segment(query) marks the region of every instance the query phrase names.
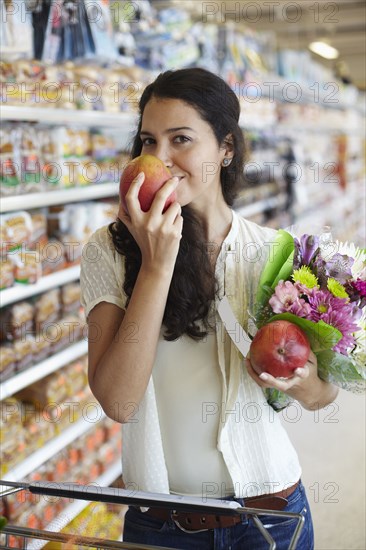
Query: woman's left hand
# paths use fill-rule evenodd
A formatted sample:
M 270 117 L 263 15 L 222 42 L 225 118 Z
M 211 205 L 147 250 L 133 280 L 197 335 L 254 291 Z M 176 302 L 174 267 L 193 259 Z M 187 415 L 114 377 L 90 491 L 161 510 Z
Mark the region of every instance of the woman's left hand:
M 291 397 L 296 400 L 307 410 L 312 410 L 325 407 L 336 399 L 338 392 L 338 388 L 332 384 L 324 381 L 319 378 L 317 371 L 317 358 L 311 350 L 309 358 L 304 367 L 296 369 L 293 376 L 287 379 L 276 378 L 268 373 L 257 374 L 251 365 L 249 355 L 245 360 L 248 373 L 257 384 L 263 388 L 274 388 L 287 394 Z
M 294 374 L 291 378 L 283 379 L 274 377 L 270 374 L 266 372 L 258 375 L 251 365 L 249 355 L 245 360 L 246 366 L 249 374 L 254 381 L 260 386 L 264 388 L 274 388 L 286 393 L 296 398 L 293 392 L 298 388 L 305 392 L 308 385 L 310 389 L 314 383 L 314 379 L 318 379 L 317 370 L 317 359 L 314 353 L 310 351 L 309 359 L 303 367 L 295 369 Z

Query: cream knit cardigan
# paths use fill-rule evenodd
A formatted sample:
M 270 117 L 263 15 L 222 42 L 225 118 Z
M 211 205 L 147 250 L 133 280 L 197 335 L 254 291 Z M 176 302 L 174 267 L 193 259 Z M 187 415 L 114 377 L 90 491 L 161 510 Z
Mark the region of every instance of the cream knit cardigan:
M 225 330 L 217 313 L 216 329 L 218 358 L 222 377 L 222 413 L 217 439 L 217 447 L 222 453 L 232 479 L 236 497 L 248 497 L 282 490 L 300 479 L 301 471 L 297 455 L 281 422 L 281 413 L 276 413 L 267 403 L 262 390 L 247 374 L 241 355 Z M 259 277 L 267 257 L 269 243 L 274 239 L 275 233 L 273 229 L 261 227 L 240 217 L 234 210 L 232 227 L 222 246 L 216 265 L 216 273 L 220 286 L 215 306 L 225 293 L 239 323 L 247 331 L 248 311 L 252 311 Z M 153 378 L 151 377 L 145 394 L 130 422 L 122 426 L 123 438 L 122 465 L 124 482 L 131 491 L 137 490 L 162 493 L 169 493 L 169 485 L 158 415 Z M 81 300 L 87 316 L 92 308 L 101 301 L 110 302 L 124 309 L 126 298 L 123 292 L 124 258 L 115 251 L 106 226 L 94 232 L 83 250 L 81 269 Z M 183 367 L 185 357 L 177 357 Z M 220 498 L 219 491 L 211 496 Z

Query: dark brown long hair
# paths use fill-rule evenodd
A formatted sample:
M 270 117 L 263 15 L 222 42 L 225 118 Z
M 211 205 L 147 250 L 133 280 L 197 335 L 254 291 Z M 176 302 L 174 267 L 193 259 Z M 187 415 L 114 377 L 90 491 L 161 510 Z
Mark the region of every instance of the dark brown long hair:
M 211 127 L 220 147 L 224 145 L 226 136 L 232 135 L 234 157 L 229 167 L 221 169 L 220 177 L 223 196 L 228 205 L 232 206 L 236 195 L 243 182 L 244 138 L 238 123 L 240 114 L 240 104 L 235 94 L 222 78 L 202 68 L 189 68 L 175 71 L 168 71 L 159 75 L 156 80 L 145 88 L 139 103 L 140 118 L 131 153 L 132 158 L 139 156 L 142 150 L 140 135 L 143 114 L 147 103 L 152 97 L 159 98 L 178 99 L 192 106 Z M 211 302 L 215 298 L 216 284 L 214 269 L 209 257 L 209 245 L 205 240 L 203 228 L 192 207 L 186 206 L 181 209 L 184 220 L 182 236 L 167 300 L 163 320 L 165 329 L 164 338 L 171 341 L 176 339 L 184 333 L 197 340 L 204 338 L 209 327 L 208 316 Z M 129 302 L 141 264 L 141 255 L 139 247 L 124 224 L 119 219 L 108 226 L 116 251 L 125 257 L 125 276 L 123 288 Z

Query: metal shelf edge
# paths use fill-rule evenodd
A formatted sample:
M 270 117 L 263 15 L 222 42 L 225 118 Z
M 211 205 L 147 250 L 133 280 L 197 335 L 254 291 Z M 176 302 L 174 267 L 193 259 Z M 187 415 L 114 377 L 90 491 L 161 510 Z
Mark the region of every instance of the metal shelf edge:
M 80 273 L 80 265 L 76 265 L 42 277 L 40 279 L 37 283 L 24 285 L 20 284 L 15 285 L 12 287 L 0 291 L 0 298 L 1 308 L 11 304 L 59 286 L 79 279 Z
M 87 420 L 83 417 L 77 421 L 74 425 L 66 429 L 59 435 L 49 441 L 41 448 L 36 451 L 7 473 L 3 475 L 3 480 L 14 481 L 22 481 L 32 472 L 46 462 L 58 452 L 60 451 L 80 436 L 87 432 L 95 424 L 104 418 L 105 414 L 99 405 L 95 402 L 95 406 L 98 414 L 98 420 L 93 422 Z
M 74 344 L 39 363 L 29 368 L 0 384 L 0 400 L 3 400 L 43 378 L 76 359 L 87 353 L 88 346 L 87 341 L 83 340 Z
M 112 182 L 111 183 L 97 184 L 68 189 L 62 189 L 51 191 L 10 196 L 8 197 L 1 197 L 0 206 L 0 213 L 5 213 L 20 210 L 24 210 L 24 201 L 26 201 L 26 209 L 32 209 L 55 205 L 89 200 L 113 196 L 118 196 L 119 183 Z

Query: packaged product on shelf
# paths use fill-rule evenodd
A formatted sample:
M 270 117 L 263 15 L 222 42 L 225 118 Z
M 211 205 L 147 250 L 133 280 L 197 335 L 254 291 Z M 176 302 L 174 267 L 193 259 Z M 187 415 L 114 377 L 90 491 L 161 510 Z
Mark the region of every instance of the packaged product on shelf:
M 0 129 L 0 196 L 6 196 L 15 195 L 20 192 L 19 163 L 16 159 L 16 155 L 15 151 L 16 147 L 16 141 L 17 133 L 13 125 L 4 123 Z
M 63 314 L 79 311 L 80 307 L 80 283 L 70 283 L 61 287 L 61 296 L 62 310 Z
M 0 441 L 1 443 L 7 439 L 10 440 L 10 439 L 14 440 L 18 432 L 22 431 L 22 416 L 21 403 L 15 397 L 9 397 L 0 401 Z
M 109 224 L 115 221 L 118 211 L 118 201 L 113 202 L 109 200 L 102 200 L 98 202 L 91 202 L 87 204 L 88 236 L 89 236 L 94 232 L 101 227 Z
M 16 353 L 12 344 L 5 344 L 0 347 L 0 382 L 2 382 L 13 376 L 16 369 L 17 357 Z
M 105 110 L 102 91 L 105 85 L 105 79 L 104 74 L 98 66 L 80 64 L 74 67 L 74 76 L 75 80 L 78 84 L 75 95 L 75 100 L 76 108 L 80 110 L 103 111 Z
M 36 128 L 29 124 L 21 126 L 20 152 L 21 172 L 21 193 L 38 192 L 43 190 L 42 174 L 41 169 L 39 144 L 37 132 Z
M 23 250 L 20 252 L 16 252 L 11 255 L 11 260 L 14 265 L 14 282 L 18 283 L 27 284 L 34 284 L 42 277 L 43 273 L 42 269 L 42 265 L 36 252 L 31 250 Z
M 34 307 L 29 301 L 21 301 L 5 308 L 0 313 L 0 341 L 18 339 L 24 337 L 27 333 L 31 333 L 33 330 L 34 313 L 35 313 Z
M 116 164 L 115 161 L 117 154 L 117 148 L 114 139 L 104 133 L 91 133 L 92 157 L 96 164 L 97 171 L 97 175 L 95 179 L 96 183 L 112 182 L 115 177 L 115 168 Z
M 59 434 L 66 429 L 70 427 L 75 423 L 82 418 L 88 421 L 92 424 L 100 420 L 100 412 L 93 397 L 89 388 L 86 387 L 81 390 L 73 394 L 68 396 L 65 402 L 59 404 L 52 410 L 47 409 L 45 412 L 50 422 L 53 422 L 55 427 L 56 433 Z
M 103 473 L 103 469 L 101 463 L 96 460 L 96 458 L 95 454 L 90 454 L 92 455 L 87 455 L 86 459 L 84 460 L 84 464 L 86 469 L 88 473 L 89 480 L 95 480 Z
M 80 450 L 78 446 L 77 447 L 77 442 L 74 442 L 74 444 L 69 445 L 66 450 L 67 454 L 67 462 L 74 473 L 74 478 L 78 480 L 79 479 L 77 474 L 75 470 L 77 469 L 78 464 L 80 464 Z
M 93 503 L 89 505 L 75 518 L 64 528 L 62 532 L 67 533 L 73 534 L 77 533 L 82 536 L 86 534 L 91 537 L 94 537 L 96 533 L 98 528 L 98 524 L 103 521 L 103 517 L 104 518 L 107 511 L 107 506 L 103 503 Z M 48 545 L 48 549 L 51 550 L 51 546 Z
M 103 429 L 101 425 L 96 425 L 85 437 L 85 448 L 88 452 L 93 453 L 100 449 L 102 444 L 104 443 L 104 438 L 105 434 Z
M 0 290 L 12 287 L 15 279 L 15 267 L 13 263 L 8 259 L 0 256 Z
M 116 438 L 120 436 L 121 430 L 121 425 L 108 417 L 104 419 L 103 424 L 105 431 L 105 441 L 108 441 L 114 438 Z
M 42 270 L 43 275 L 47 275 L 52 273 L 56 271 L 60 271 L 66 267 L 66 253 L 64 244 L 59 240 L 51 237 L 45 245 L 41 244 L 39 248 L 39 253 L 41 258 L 41 262 Z
M 59 319 L 61 308 L 61 292 L 59 288 L 55 288 L 35 297 L 33 302 L 34 306 L 34 319 L 35 329 L 37 333 L 42 333 L 48 324 L 53 322 Z
M 20 339 L 14 340 L 13 344 L 17 359 L 16 371 L 19 372 L 29 367 L 33 362 L 33 341 L 34 341 L 30 335 L 25 336 Z
M 42 520 L 38 513 L 37 509 L 38 508 L 34 506 L 30 509 L 29 509 L 22 513 L 22 514 L 17 520 L 20 525 L 31 529 L 42 529 L 43 525 Z
M 16 435 L 16 440 L 6 440 L 1 444 L 0 453 L 0 471 L 2 475 L 8 472 L 25 459 L 27 455 L 26 450 L 23 433 L 21 432 Z
M 6 473 L 26 457 L 25 448 L 24 435 L 22 421 L 22 414 L 21 403 L 13 397 L 0 401 L 0 471 L 1 475 Z
M 71 127 L 61 126 L 48 130 L 53 134 L 48 137 L 48 145 L 45 133 L 41 134 L 41 143 L 45 145 L 43 150 L 53 151 L 44 153 L 44 163 L 49 165 L 49 168 L 53 167 L 50 180 L 46 168 L 46 184 L 48 189 L 54 189 L 55 187 L 66 188 L 88 184 L 88 166 L 85 166 L 86 162 L 92 165 L 92 159 L 90 155 L 91 148 L 89 131 Z M 52 175 L 53 172 L 58 173 L 57 180 Z
M 118 442 L 112 441 L 110 442 L 106 442 L 99 448 L 98 453 L 98 461 L 100 464 L 103 472 L 107 470 L 109 466 L 110 466 L 118 459 L 120 451 L 119 447 Z
M 33 230 L 31 215 L 25 211 L 11 212 L 13 213 L 3 214 L 0 217 L 0 225 L 5 227 L 7 241 L 2 244 L 3 250 L 5 250 L 9 253 L 21 248 L 28 248 Z
M 33 495 L 27 491 L 20 491 L 7 497 L 8 519 L 15 523 L 18 519 L 25 511 L 29 510 L 34 503 Z
M 45 409 L 48 405 L 60 403 L 66 399 L 68 389 L 66 383 L 67 382 L 63 368 L 61 370 L 51 374 L 24 388 L 16 394 L 17 398 L 23 402 L 32 403 L 37 410 Z M 36 420 L 36 412 L 34 412 L 34 417 Z
M 33 353 L 33 359 L 35 365 L 46 359 L 50 355 L 51 351 L 51 342 L 48 340 L 47 335 L 42 332 L 37 333 L 34 338 Z
M 45 444 L 45 443 L 53 438 L 55 434 L 54 426 L 45 416 L 41 407 L 36 403 L 30 403 L 24 402 L 22 405 L 24 410 L 23 417 L 24 440 L 26 445 L 27 456 L 42 448 Z
M 67 395 L 71 395 L 75 392 L 79 392 L 83 388 L 87 386 L 87 360 L 85 356 L 85 359 L 81 359 L 73 362 L 69 365 L 65 366 L 62 370 L 65 380 L 65 388 Z
M 63 234 L 59 235 L 59 241 L 63 244 L 65 252 L 65 268 L 80 264 L 82 252 L 83 244 L 79 238 L 72 234 Z
M 60 319 L 59 319 L 57 323 L 52 323 L 47 326 L 47 336 L 51 342 L 52 352 L 54 353 L 80 340 L 84 328 L 82 320 L 79 316 L 70 314 Z
M 38 246 L 44 246 L 48 242 L 47 231 L 47 217 L 43 212 L 32 211 L 31 214 L 32 230 L 30 238 L 29 247 L 32 249 L 36 248 L 38 244 Z

